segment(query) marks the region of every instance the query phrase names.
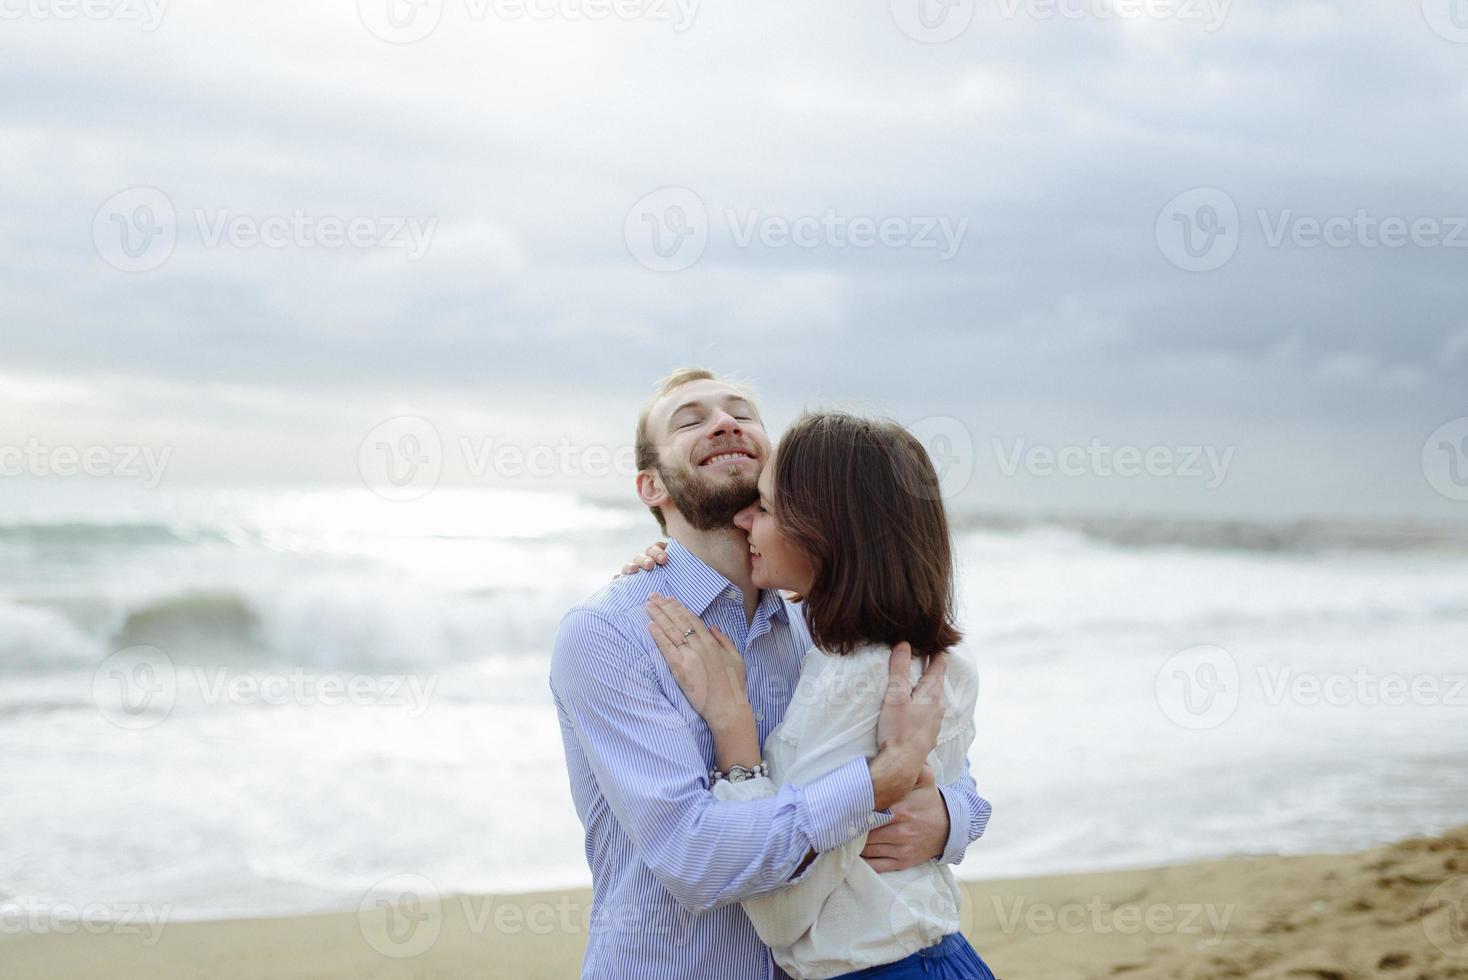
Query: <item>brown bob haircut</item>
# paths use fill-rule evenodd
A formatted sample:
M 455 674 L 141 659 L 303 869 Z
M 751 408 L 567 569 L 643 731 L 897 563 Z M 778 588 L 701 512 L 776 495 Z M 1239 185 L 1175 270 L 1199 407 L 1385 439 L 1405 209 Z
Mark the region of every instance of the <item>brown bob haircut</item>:
M 773 512 L 780 529 L 805 551 L 815 572 L 810 593 L 802 598 L 813 643 L 829 653 L 844 655 L 865 644 L 889 646 L 908 641 L 915 654 L 927 655 L 949 649 L 963 638 L 954 621 L 953 557 L 948 524 L 935 469 L 922 443 L 904 428 L 891 420 L 863 418 L 839 411 L 803 414 L 782 436 L 775 456 Z

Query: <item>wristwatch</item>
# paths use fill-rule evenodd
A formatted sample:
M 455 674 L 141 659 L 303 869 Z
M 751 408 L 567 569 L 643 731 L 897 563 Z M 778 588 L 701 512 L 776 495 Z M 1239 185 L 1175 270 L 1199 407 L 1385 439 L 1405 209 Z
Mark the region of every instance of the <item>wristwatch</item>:
M 742 782 L 760 776 L 768 776 L 768 763 L 762 760 L 756 767 L 750 768 L 739 765 L 732 766 L 727 774 L 716 768 L 710 769 L 710 783 L 716 782 L 721 779 L 726 779 L 732 783 Z

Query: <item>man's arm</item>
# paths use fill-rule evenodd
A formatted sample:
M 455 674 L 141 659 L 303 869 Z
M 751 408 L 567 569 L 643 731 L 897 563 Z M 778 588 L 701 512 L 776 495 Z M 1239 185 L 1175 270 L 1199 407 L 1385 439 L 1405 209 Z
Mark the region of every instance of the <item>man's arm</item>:
M 967 846 L 984 832 L 992 809 L 988 801 L 978 795 L 967 758 L 974 738 L 974 713 L 977 696 L 977 675 L 968 661 L 955 661 L 953 684 L 945 694 L 947 702 L 945 724 L 950 735 L 937 749 L 942 772 L 962 775 L 938 788 L 926 776 L 892 811 L 893 821 L 869 833 L 862 855 L 878 872 L 912 867 L 931 860 L 958 865 L 963 859 Z
M 705 763 L 688 723 L 658 682 L 658 655 L 595 612 L 576 610 L 562 620 L 552 660 L 551 687 L 613 813 L 653 873 L 686 911 L 700 913 L 786 884 L 809 851 L 824 852 L 867 830 L 874 803 L 874 770 L 860 757 L 803 786 L 783 785 L 776 796 L 756 801 L 719 801 L 709 791 Z
M 978 794 L 976 784 L 971 774 L 967 758 L 965 758 L 962 777 L 939 788 L 949 814 L 949 835 L 939 859 L 941 863 L 956 865 L 962 862 L 967 848 L 984 833 L 992 811 L 992 804 Z

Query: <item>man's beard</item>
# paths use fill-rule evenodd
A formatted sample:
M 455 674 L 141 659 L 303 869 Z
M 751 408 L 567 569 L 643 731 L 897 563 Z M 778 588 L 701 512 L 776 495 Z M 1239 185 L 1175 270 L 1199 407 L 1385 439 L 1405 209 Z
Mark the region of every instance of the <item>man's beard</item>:
M 701 531 L 719 530 L 732 527 L 735 515 L 758 499 L 757 479 L 737 472 L 716 484 L 681 469 L 676 470 L 658 465 L 658 471 L 673 505 L 694 529 Z

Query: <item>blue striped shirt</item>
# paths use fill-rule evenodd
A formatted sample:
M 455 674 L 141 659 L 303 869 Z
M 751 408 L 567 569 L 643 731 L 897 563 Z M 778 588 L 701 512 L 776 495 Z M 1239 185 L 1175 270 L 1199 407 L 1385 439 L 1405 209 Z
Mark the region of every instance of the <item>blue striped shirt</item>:
M 708 771 L 715 761 L 712 733 L 682 694 L 651 637 L 644 603 L 653 590 L 677 598 L 695 614 L 724 632 L 744 654 L 748 692 L 762 743 L 782 719 L 811 641 L 803 619 L 772 589 L 762 592 L 753 622 L 746 621 L 741 591 L 674 540 L 669 542 L 666 566 L 618 579 L 566 614 L 558 629 L 550 672 L 576 810 L 585 828 L 585 850 L 593 878 L 593 903 L 582 978 L 766 980 L 781 975 L 738 902 L 800 879 L 794 872 L 809 851 L 826 851 L 890 819 L 875 811 L 867 762 L 860 757 L 803 786 L 783 785 L 776 796 L 756 801 L 720 801 L 709 792 Z M 940 788 L 952 823 L 943 861 L 956 864 L 987 824 L 990 810 L 965 767 L 963 778 Z

